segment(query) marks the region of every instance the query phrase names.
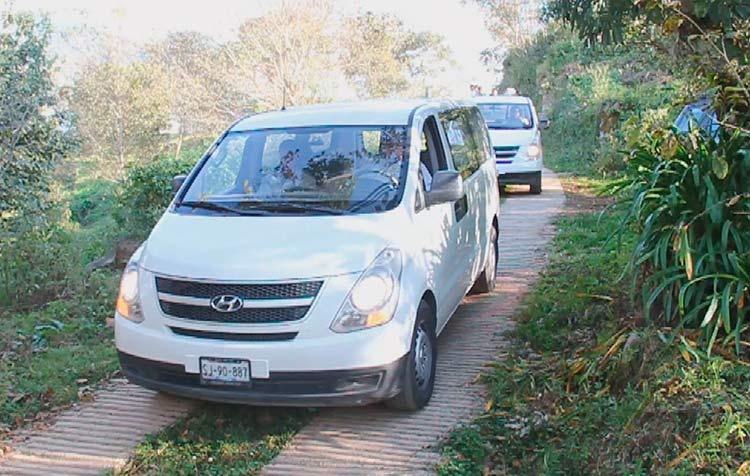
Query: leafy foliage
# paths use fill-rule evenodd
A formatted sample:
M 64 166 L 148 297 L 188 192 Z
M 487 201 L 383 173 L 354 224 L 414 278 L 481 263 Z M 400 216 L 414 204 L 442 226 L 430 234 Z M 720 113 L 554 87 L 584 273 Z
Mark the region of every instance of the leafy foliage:
M 187 174 L 196 163 L 196 158 L 187 154 L 183 159 L 165 158 L 143 164 L 135 165 L 128 169 L 126 177 L 122 183 L 120 192 L 117 197 L 117 205 L 115 216 L 117 222 L 132 234 L 144 237 L 156 223 L 173 198 L 172 187 L 173 176 Z
M 750 6 L 744 0 L 699 0 L 687 2 L 674 2 L 667 0 L 649 0 L 637 2 L 625 0 L 578 0 L 574 1 L 552 0 L 545 7 L 545 18 L 563 21 L 570 25 L 584 38 L 590 43 L 603 43 L 621 42 L 626 38 L 628 29 L 635 23 L 663 24 L 669 30 L 684 26 L 679 32 L 684 38 L 701 30 L 727 30 L 737 18 L 747 18 L 750 14 Z M 682 24 L 676 15 L 691 19 L 690 24 Z
M 45 307 L 29 311 L 5 310 L 0 311 L 0 376 L 0 428 L 15 428 L 42 411 L 90 397 L 93 386 L 96 382 L 112 374 L 118 367 L 115 350 L 112 344 L 112 332 L 105 324 L 105 317 L 112 316 L 113 298 L 120 276 L 108 271 L 98 271 L 88 278 L 79 293 L 74 297 L 67 297 L 49 302 Z
M 114 159 L 114 163 L 107 164 L 116 174 L 122 171 L 129 160 L 142 160 L 155 154 L 163 142 L 162 131 L 167 126 L 169 109 L 166 99 L 166 89 L 163 71 L 158 67 L 144 63 L 132 63 L 125 66 L 112 62 L 90 64 L 81 72 L 77 80 L 72 99 L 72 106 L 78 118 L 77 126 L 84 143 L 84 153 L 95 154 L 104 159 L 105 164 Z
M 610 214 L 589 213 L 560 220 L 548 268 L 525 301 L 525 308 L 518 314 L 516 339 L 505 360 L 491 363 L 482 378 L 489 392 L 485 412 L 470 424 L 454 431 L 444 448 L 439 473 L 449 475 L 512 474 L 596 474 L 734 474 L 750 457 L 747 437 L 750 431 L 750 402 L 746 390 L 750 382 L 750 368 L 701 351 L 689 332 L 681 333 L 680 345 L 663 345 L 667 337 L 638 318 L 638 310 L 629 305 L 628 290 L 614 281 L 629 259 L 628 249 L 638 236 L 626 230 L 622 247 L 608 237 L 618 229 L 623 211 Z
M 31 14 L 0 12 L 0 148 L 0 234 L 9 221 L 27 209 L 38 211 L 48 189 L 50 171 L 70 148 L 70 138 L 61 132 L 64 118 L 57 110 L 57 99 L 54 93 L 51 75 L 54 65 L 46 53 L 51 27 L 46 19 L 35 19 Z
M 670 135 L 653 137 L 643 146 L 633 151 L 628 160 L 628 175 L 612 186 L 625 194 L 630 211 L 625 220 L 637 224 L 640 233 L 629 267 L 643 277 L 643 301 L 646 314 L 670 325 L 704 329 L 703 336 L 710 350 L 721 328 L 728 339 L 733 339 L 739 355 L 742 335 L 748 328 L 746 317 L 750 306 L 748 298 L 750 250 L 750 152 L 747 148 L 747 137 L 739 131 L 731 134 L 724 131 L 718 141 L 696 134 L 687 137 Z
M 30 15 L 2 12 L 0 40 L 0 305 L 6 306 L 13 302 L 23 305 L 33 294 L 42 299 L 53 293 L 49 290 L 61 287 L 60 279 L 66 264 L 66 257 L 59 258 L 60 247 L 51 246 L 45 249 L 41 246 L 48 239 L 60 239 L 63 244 L 67 236 L 65 230 L 49 221 L 51 202 L 49 195 L 52 171 L 73 144 L 70 137 L 62 131 L 68 124 L 59 112 L 51 77 L 53 65 L 46 53 L 50 32 L 46 19 L 36 19 Z M 36 270 L 41 265 L 43 272 Z
M 255 474 L 279 452 L 290 441 L 292 437 L 312 416 L 312 411 L 304 409 L 273 409 L 224 404 L 205 405 L 195 413 L 152 436 L 138 446 L 130 460 L 118 474 L 205 474 L 210 475 L 239 474 Z
M 203 33 L 189 32 L 171 32 L 162 40 L 150 44 L 145 47 L 146 62 L 162 70 L 166 89 L 166 99 L 169 103 L 170 117 L 176 124 L 176 131 L 178 143 L 175 157 L 179 158 L 182 138 L 194 136 L 204 137 L 218 133 L 229 123 L 238 117 L 253 111 L 253 101 L 241 89 L 242 82 L 226 72 L 231 71 L 231 65 L 225 48 Z
M 441 36 L 428 32 L 415 32 L 408 30 L 400 19 L 392 15 L 367 12 L 359 16 L 346 19 L 344 25 L 345 48 L 342 53 L 342 62 L 345 74 L 357 87 L 361 96 L 373 98 L 394 96 L 402 94 L 421 95 L 428 84 L 427 79 L 447 67 L 448 49 Z

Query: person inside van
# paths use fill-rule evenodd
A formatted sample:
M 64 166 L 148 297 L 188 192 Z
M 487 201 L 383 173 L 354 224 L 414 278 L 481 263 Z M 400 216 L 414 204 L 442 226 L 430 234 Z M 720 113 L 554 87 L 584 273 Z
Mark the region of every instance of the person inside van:
M 521 127 L 525 128 L 529 128 L 531 125 L 531 121 L 527 111 L 525 107 L 514 106 L 511 112 L 512 116 L 512 120 Z

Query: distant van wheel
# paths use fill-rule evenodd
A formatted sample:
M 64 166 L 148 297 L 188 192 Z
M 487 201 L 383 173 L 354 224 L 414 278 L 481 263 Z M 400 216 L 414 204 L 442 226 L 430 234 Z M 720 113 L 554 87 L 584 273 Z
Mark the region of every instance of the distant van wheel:
M 530 190 L 531 194 L 541 194 L 542 190 L 542 176 L 540 171 L 535 177 L 530 185 Z
M 496 227 L 492 225 L 490 233 L 490 240 L 491 244 L 486 263 L 484 269 L 473 285 L 468 294 L 477 294 L 488 293 L 494 290 L 496 282 L 496 272 L 498 261 L 498 233 Z
M 411 351 L 408 356 L 405 370 L 401 378 L 401 393 L 384 403 L 390 408 L 400 410 L 415 411 L 420 409 L 428 403 L 433 393 L 437 355 L 437 342 L 432 310 L 427 302 L 422 301 L 418 308 L 416 321 L 412 339 Z

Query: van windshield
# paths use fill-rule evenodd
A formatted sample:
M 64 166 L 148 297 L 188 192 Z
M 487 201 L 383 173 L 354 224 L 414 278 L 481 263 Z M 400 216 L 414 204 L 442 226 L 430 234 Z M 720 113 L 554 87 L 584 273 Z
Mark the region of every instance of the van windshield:
M 380 212 L 394 208 L 401 199 L 408 166 L 407 130 L 405 126 L 333 126 L 229 132 L 211 153 L 178 203 L 178 211 L 188 208 L 193 212 L 206 213 L 234 212 L 244 214 L 254 211 L 276 214 L 332 214 Z
M 479 104 L 478 107 L 483 116 L 488 128 L 491 129 L 531 129 L 533 126 L 533 118 L 529 104 L 506 104 L 496 103 L 494 104 Z

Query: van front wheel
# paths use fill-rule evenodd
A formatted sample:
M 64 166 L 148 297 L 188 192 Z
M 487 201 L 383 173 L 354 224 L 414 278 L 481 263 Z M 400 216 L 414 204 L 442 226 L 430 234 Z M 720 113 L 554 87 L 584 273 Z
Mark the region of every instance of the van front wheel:
M 496 282 L 496 273 L 498 261 L 498 232 L 496 226 L 492 225 L 490 232 L 490 247 L 484 269 L 473 285 L 468 294 L 480 294 L 492 292 L 494 290 Z
M 533 180 L 530 185 L 530 193 L 536 195 L 541 194 L 542 190 L 542 176 L 541 172 L 540 172 L 535 175 L 535 176 Z
M 437 342 L 432 310 L 427 302 L 421 301 L 417 311 L 417 317 L 413 334 L 411 348 L 401 380 L 401 392 L 396 396 L 385 402 L 388 407 L 393 409 L 413 411 L 421 409 L 428 403 L 433 393 L 437 355 Z

